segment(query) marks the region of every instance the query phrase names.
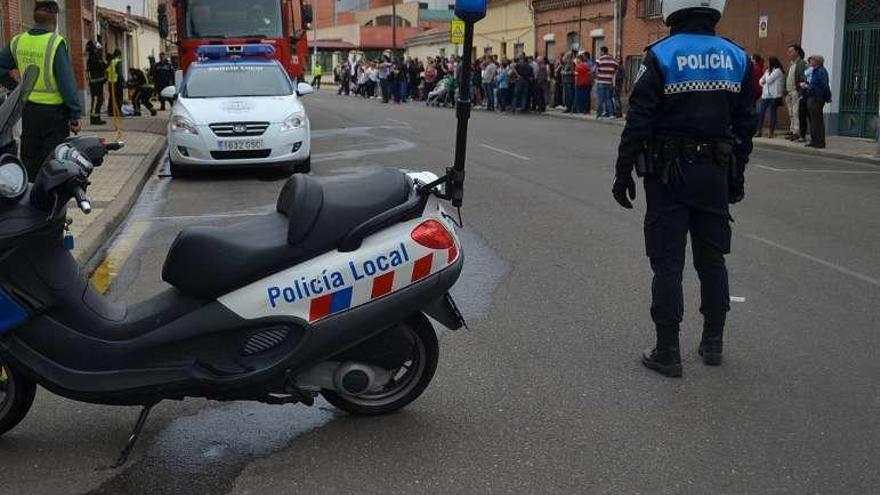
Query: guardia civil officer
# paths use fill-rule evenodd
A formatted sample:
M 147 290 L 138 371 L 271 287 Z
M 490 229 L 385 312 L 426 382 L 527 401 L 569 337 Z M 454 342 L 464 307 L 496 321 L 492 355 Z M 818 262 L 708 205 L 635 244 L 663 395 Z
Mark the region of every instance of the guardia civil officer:
M 40 69 L 40 74 L 22 115 L 21 158 L 27 169 L 31 182 L 35 178 L 44 160 L 72 132 L 79 133 L 81 109 L 72 64 L 64 38 L 55 32 L 59 7 L 55 1 L 36 1 L 34 12 L 35 27 L 27 32 L 16 35 L 8 46 L 0 51 L 0 83 L 11 89 L 18 85 L 10 76 L 10 71 L 17 68 L 20 72 L 33 65 Z
M 630 107 L 620 146 L 613 189 L 613 197 L 622 207 L 631 208 L 637 189 L 631 173 L 635 169 L 644 180 L 647 205 L 645 228 L 646 249 L 654 274 L 651 314 L 656 327 L 656 346 L 643 354 L 642 361 L 645 366 L 666 376 L 676 377 L 682 374 L 679 344 L 679 328 L 683 313 L 682 279 L 688 232 L 691 236 L 694 264 L 700 280 L 704 326 L 699 352 L 707 365 L 721 364 L 723 335 L 729 304 L 728 276 L 724 256 L 729 253 L 731 237 L 729 206 L 744 198 L 744 172 L 752 147 L 751 137 L 755 126 L 750 62 L 744 50 L 729 40 L 716 36 L 715 28 L 724 10 L 726 0 L 663 0 L 662 15 L 671 32 L 670 36 L 650 46 L 637 76 L 629 102 Z

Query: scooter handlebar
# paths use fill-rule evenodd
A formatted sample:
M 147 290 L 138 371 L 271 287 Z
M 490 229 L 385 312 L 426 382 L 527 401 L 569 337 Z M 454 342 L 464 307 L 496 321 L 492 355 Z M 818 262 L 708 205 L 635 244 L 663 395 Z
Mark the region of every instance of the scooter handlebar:
M 74 190 L 74 197 L 78 207 L 83 213 L 87 215 L 91 213 L 92 209 L 90 202 L 83 188 L 78 186 Z

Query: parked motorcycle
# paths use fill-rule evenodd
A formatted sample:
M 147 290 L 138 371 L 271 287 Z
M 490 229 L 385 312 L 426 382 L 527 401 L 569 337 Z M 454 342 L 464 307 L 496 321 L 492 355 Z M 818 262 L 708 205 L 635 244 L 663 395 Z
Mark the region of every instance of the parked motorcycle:
M 274 404 L 297 403 L 312 404 L 319 393 L 334 406 L 358 416 L 396 412 L 418 398 L 430 383 L 439 361 L 437 336 L 428 316 L 454 330 L 465 324 L 449 293 L 463 267 L 463 251 L 450 210 L 462 204 L 469 100 L 465 90 L 459 103 L 455 165 L 443 176 L 390 169 L 333 177 L 315 177 L 297 174 L 282 187 L 275 212 L 229 227 L 198 226 L 182 230 L 170 248 L 161 274 L 170 287 L 152 299 L 130 306 L 115 303 L 93 290 L 66 247 L 67 206 L 71 200 L 86 214 L 92 209 L 87 195 L 90 174 L 119 143 L 106 143 L 90 135 L 69 139 L 54 151 L 31 186 L 22 163 L 13 155 L 0 156 L 0 435 L 13 428 L 29 413 L 37 385 L 66 398 L 98 404 L 143 406 L 141 413 L 115 467 L 125 463 L 153 406 L 164 400 L 199 397 L 222 401 L 247 400 Z M 0 137 L 18 121 L 37 74 L 27 69 L 19 87 L 0 108 Z M 461 81 L 469 81 L 472 23 L 468 24 Z

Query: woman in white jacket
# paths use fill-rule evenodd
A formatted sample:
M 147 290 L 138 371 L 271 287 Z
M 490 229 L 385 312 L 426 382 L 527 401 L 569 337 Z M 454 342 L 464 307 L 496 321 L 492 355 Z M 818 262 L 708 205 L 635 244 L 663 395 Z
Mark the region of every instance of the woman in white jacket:
M 778 120 L 778 111 L 779 107 L 782 103 L 785 92 L 785 75 L 781 64 L 778 58 L 774 57 L 770 57 L 766 71 L 759 81 L 762 88 L 762 96 L 757 126 L 756 137 L 761 136 L 767 110 L 769 109 L 771 113 L 770 118 L 770 128 L 769 137 L 773 139 Z

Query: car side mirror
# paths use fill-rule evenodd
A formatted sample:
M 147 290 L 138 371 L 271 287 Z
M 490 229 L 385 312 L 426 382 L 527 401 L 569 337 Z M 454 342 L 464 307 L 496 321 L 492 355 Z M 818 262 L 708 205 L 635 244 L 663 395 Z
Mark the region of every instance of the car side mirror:
M 163 98 L 169 100 L 174 99 L 177 95 L 177 90 L 175 86 L 168 86 L 161 90 L 160 95 Z
M 299 96 L 303 96 L 314 93 L 313 87 L 307 83 L 301 82 L 297 84 L 296 91 Z

